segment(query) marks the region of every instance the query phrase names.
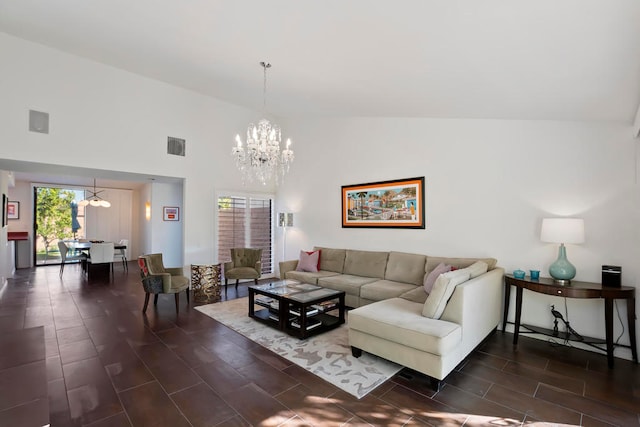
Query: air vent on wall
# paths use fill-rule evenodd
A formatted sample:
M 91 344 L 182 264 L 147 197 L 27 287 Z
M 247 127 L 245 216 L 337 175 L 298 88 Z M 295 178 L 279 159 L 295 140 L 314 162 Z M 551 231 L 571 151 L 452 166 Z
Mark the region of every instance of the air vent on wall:
M 49 133 L 49 113 L 44 112 L 29 110 L 29 131 L 47 134 Z
M 186 141 L 187 140 L 173 137 L 168 137 L 168 144 L 167 153 L 170 154 L 180 156 L 185 156 L 186 145 Z

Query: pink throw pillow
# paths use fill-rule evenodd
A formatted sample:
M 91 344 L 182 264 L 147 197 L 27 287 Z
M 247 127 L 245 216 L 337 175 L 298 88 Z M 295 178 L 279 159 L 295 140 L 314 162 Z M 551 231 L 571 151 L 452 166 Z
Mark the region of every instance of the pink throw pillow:
M 300 251 L 300 257 L 296 269 L 296 271 L 314 272 L 318 272 L 319 261 L 320 255 L 320 251 L 309 251 L 311 252 L 304 251 Z
M 436 280 L 441 274 L 446 273 L 452 270 L 452 266 L 444 264 L 445 263 L 441 263 L 433 269 L 425 278 L 423 284 L 426 293 L 429 294 L 431 293 L 433 286 Z

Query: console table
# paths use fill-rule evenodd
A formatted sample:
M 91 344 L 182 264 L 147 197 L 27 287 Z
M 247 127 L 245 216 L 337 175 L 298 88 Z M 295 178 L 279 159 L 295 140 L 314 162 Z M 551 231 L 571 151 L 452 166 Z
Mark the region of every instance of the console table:
M 541 278 L 537 280 L 532 280 L 528 277 L 517 279 L 510 275 L 505 275 L 505 297 L 503 319 L 503 332 L 505 331 L 510 301 L 510 294 L 511 286 L 516 286 L 516 305 L 514 335 L 513 344 L 517 345 L 521 321 L 523 289 L 527 289 L 534 292 L 562 297 L 583 299 L 590 298 L 604 298 L 605 309 L 606 350 L 609 368 L 613 367 L 614 362 L 613 321 L 613 304 L 615 299 L 625 299 L 627 303 L 627 323 L 630 339 L 630 345 L 634 362 L 638 364 L 638 359 L 636 343 L 635 318 L 635 288 L 626 286 L 618 287 L 606 287 L 596 283 L 573 281 L 567 285 L 556 284 L 551 278 Z M 553 331 L 546 329 L 521 325 L 530 331 L 550 335 Z

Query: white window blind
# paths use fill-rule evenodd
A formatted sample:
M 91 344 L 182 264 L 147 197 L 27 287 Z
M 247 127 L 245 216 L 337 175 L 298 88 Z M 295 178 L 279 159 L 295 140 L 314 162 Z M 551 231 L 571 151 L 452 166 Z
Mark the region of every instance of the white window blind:
M 230 261 L 230 248 L 246 247 L 262 249 L 262 274 L 273 274 L 273 259 L 272 198 L 266 198 L 248 197 L 229 195 L 218 197 L 218 262 Z

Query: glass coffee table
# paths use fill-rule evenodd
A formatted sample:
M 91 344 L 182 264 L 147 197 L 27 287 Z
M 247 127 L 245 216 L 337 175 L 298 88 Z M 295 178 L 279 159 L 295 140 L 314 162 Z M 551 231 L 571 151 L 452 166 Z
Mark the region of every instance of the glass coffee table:
M 336 328 L 345 322 L 345 292 L 335 290 L 291 280 L 283 280 L 265 284 L 249 286 L 249 317 L 294 336 L 303 339 Z

